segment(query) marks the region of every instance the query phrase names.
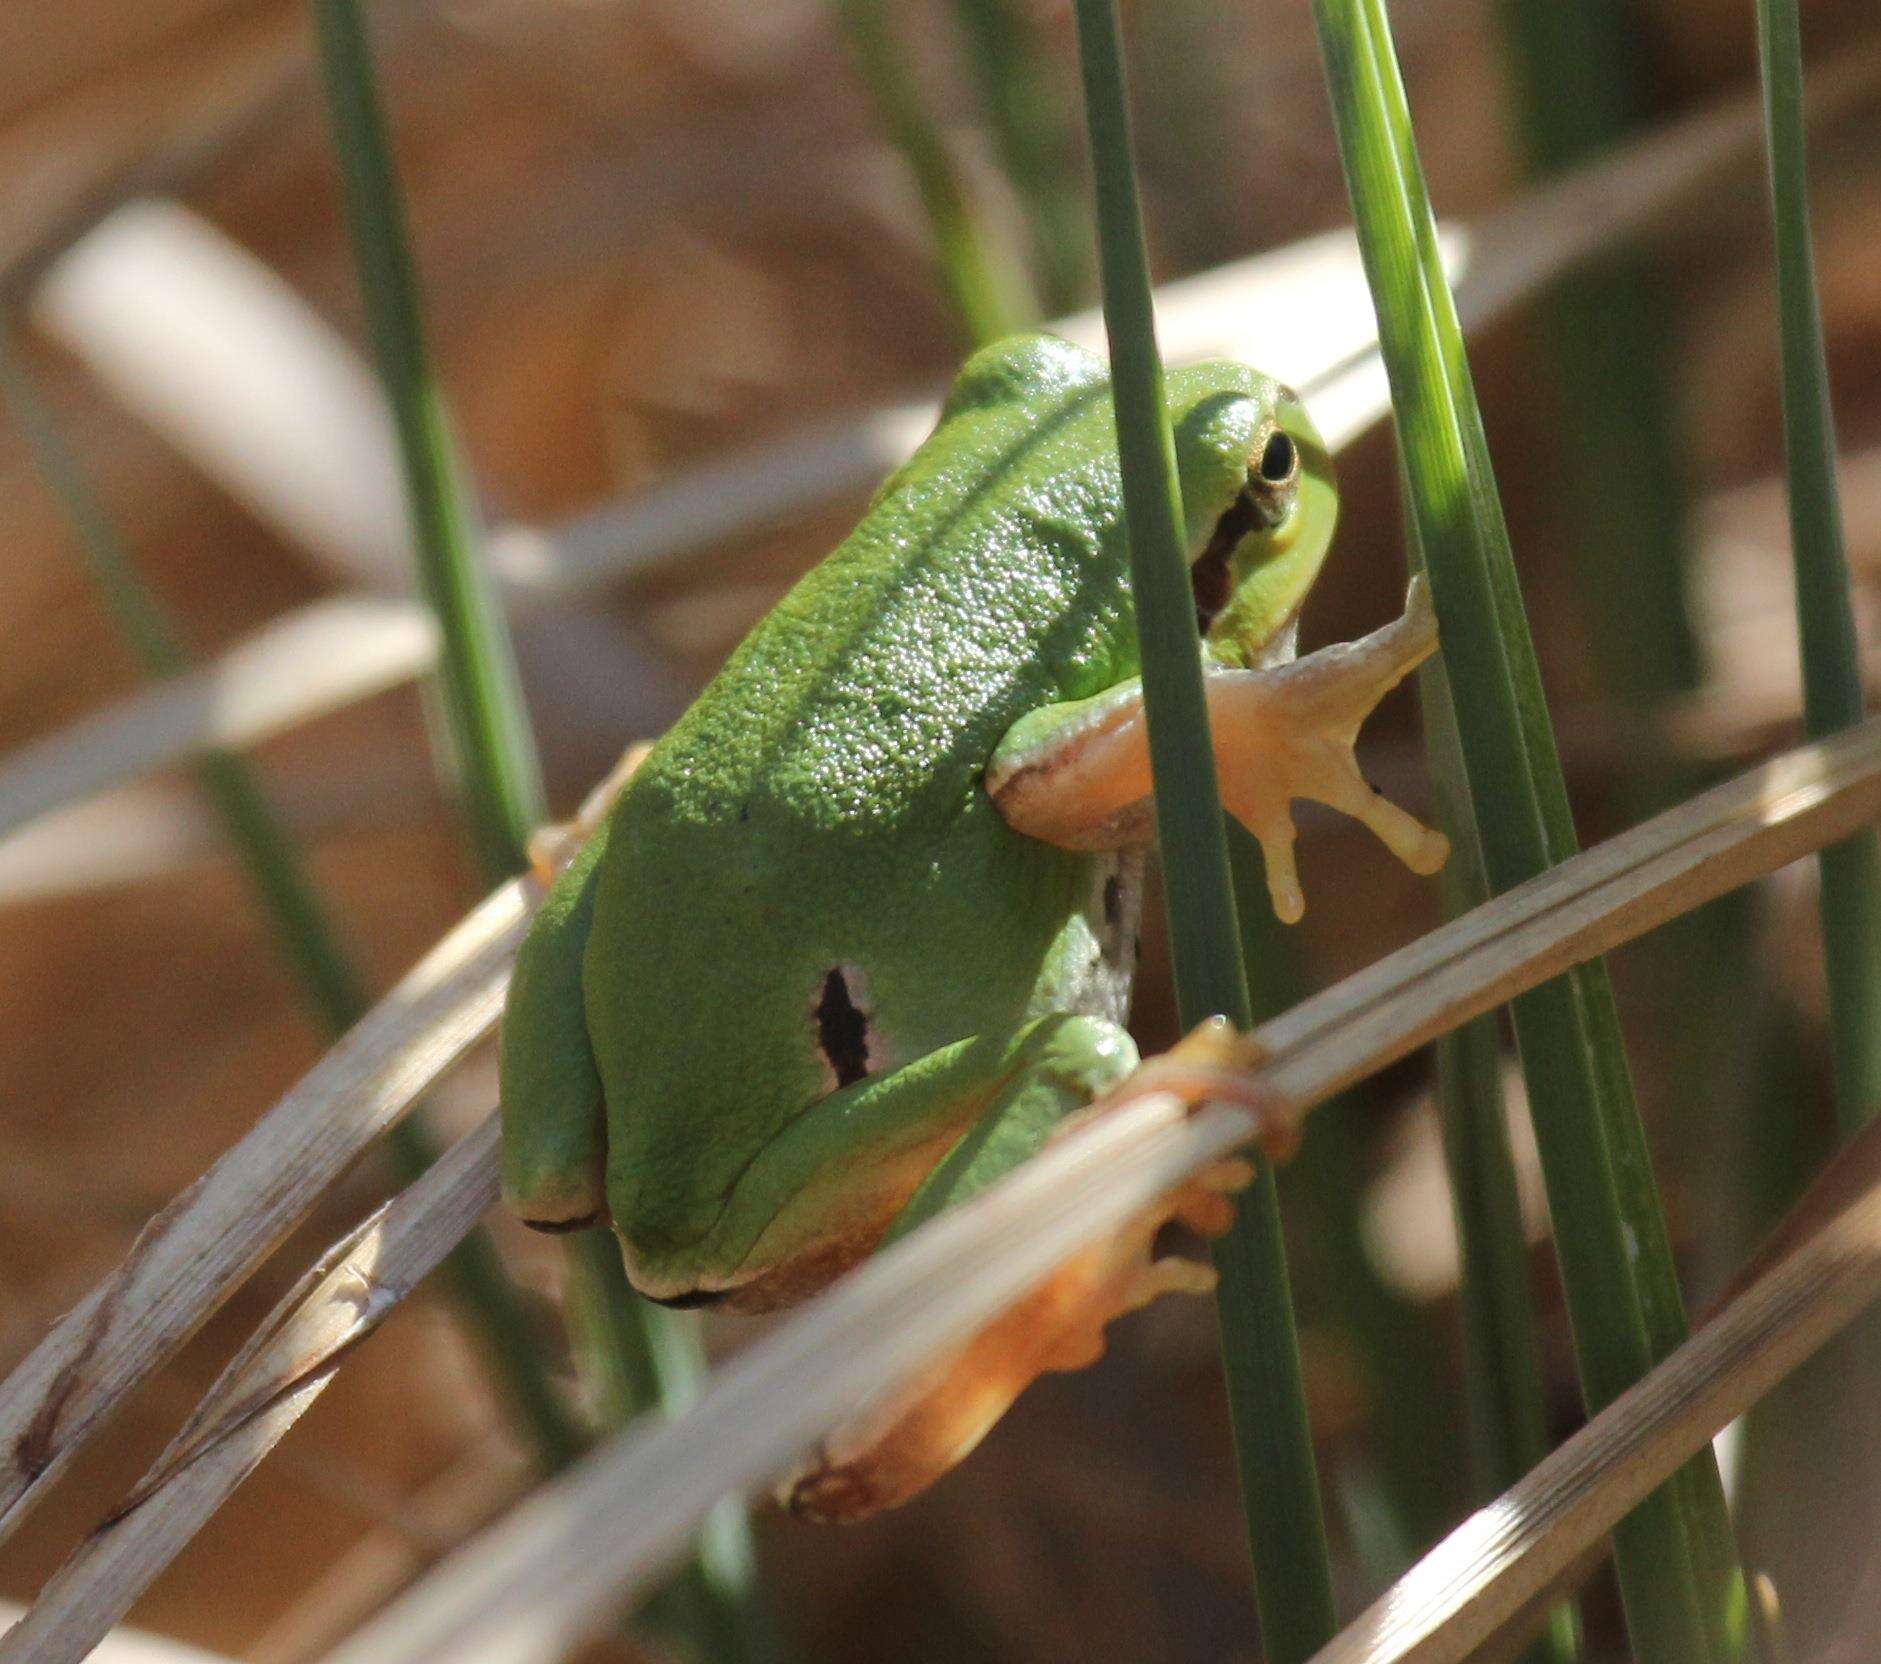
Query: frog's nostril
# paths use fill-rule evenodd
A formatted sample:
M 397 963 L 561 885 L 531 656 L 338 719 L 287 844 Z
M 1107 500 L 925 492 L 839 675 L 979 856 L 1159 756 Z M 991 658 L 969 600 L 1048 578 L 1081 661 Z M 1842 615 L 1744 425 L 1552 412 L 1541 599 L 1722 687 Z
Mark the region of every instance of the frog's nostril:
M 836 965 L 826 974 L 815 1013 L 820 1047 L 835 1077 L 837 1088 L 845 1087 L 866 1077 L 869 1071 L 869 1025 L 867 1015 L 854 1001 L 844 967 Z

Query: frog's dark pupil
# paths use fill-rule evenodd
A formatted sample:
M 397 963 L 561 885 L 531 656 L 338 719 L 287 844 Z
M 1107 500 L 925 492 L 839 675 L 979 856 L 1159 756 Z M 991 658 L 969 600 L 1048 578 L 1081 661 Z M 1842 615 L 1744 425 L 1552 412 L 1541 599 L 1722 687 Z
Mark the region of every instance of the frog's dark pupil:
M 1292 474 L 1296 461 L 1295 449 L 1292 440 L 1284 431 L 1276 431 L 1267 441 L 1260 460 L 1259 471 L 1263 479 L 1274 484 L 1284 483 Z
M 821 1048 L 836 1077 L 838 1087 L 845 1087 L 866 1077 L 868 1073 L 868 1018 L 854 1003 L 841 967 L 834 967 L 824 978 L 820 1000 L 815 1011 Z

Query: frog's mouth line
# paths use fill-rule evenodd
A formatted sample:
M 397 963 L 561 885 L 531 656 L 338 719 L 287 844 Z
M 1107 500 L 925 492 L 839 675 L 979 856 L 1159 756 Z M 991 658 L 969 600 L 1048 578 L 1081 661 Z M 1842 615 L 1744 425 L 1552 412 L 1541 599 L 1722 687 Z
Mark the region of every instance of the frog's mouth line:
M 1198 629 L 1204 638 L 1232 595 L 1232 557 L 1244 538 L 1269 524 L 1264 510 L 1251 489 L 1244 489 L 1217 521 L 1207 545 L 1191 564 L 1190 572 Z

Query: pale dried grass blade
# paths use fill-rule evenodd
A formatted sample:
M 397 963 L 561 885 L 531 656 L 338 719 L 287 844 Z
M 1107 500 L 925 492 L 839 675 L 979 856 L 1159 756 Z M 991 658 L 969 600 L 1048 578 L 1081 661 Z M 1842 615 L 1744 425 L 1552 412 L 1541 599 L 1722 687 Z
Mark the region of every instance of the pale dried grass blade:
M 1190 1118 L 1169 1094 L 1153 1091 L 1089 1125 L 975 1200 L 943 1216 L 851 1274 L 712 1377 L 695 1409 L 679 1420 L 632 1429 L 535 1495 L 448 1560 L 329 1657 L 347 1664 L 475 1658 L 482 1664 L 548 1664 L 613 1610 L 629 1586 L 622 1569 L 653 1566 L 678 1549 L 716 1496 L 762 1483 L 785 1458 L 959 1341 L 1083 1243 L 1113 1228 L 1184 1175 L 1247 1139 L 1254 1126 L 1246 1112 L 1219 1108 Z
M 752 529 L 872 488 L 919 444 L 935 423 L 940 399 L 931 395 L 867 415 L 824 424 L 791 439 L 741 452 L 550 529 L 506 528 L 492 539 L 493 559 L 516 594 L 561 593 L 656 569 Z M 1161 287 L 1156 296 L 1159 338 L 1165 359 L 1173 364 L 1225 356 L 1257 365 L 1284 381 L 1304 384 L 1365 352 L 1375 338 L 1370 302 L 1354 240 L 1346 231 L 1323 234 Z M 1091 310 L 1042 326 L 1102 354 L 1106 345 L 1101 313 Z M 1466 234 L 1451 234 L 1456 276 L 1467 268 Z
M 496 1198 L 497 1123 L 492 1116 L 452 1147 L 423 1177 L 369 1218 L 300 1280 L 221 1375 L 187 1424 L 121 1507 L 91 1534 L 42 1592 L 26 1617 L 0 1638 L 0 1664 L 73 1664 L 85 1657 L 321 1392 L 342 1359 L 446 1256 Z
M 869 488 L 903 459 L 932 426 L 939 402 L 928 398 L 816 429 L 786 443 L 755 448 L 550 529 L 510 528 L 496 535 L 497 559 L 516 593 L 567 591 L 661 567 L 749 529 Z M 1179 363 L 1214 356 L 1241 358 L 1302 389 L 1318 426 L 1336 451 L 1354 440 L 1389 413 L 1389 397 L 1377 352 L 1370 300 L 1350 233 L 1334 231 L 1157 290 L 1158 333 L 1165 361 Z M 1526 195 L 1477 227 L 1451 227 L 1445 252 L 1463 322 L 1472 331 L 1507 313 L 1576 263 L 1691 202 L 1723 172 L 1758 159 L 1761 128 L 1757 100 L 1739 98 L 1646 137 L 1611 158 Z M 1867 51 L 1824 68 L 1813 103 L 1818 118 L 1835 116 L 1872 98 L 1881 77 L 1881 55 Z M 1085 313 L 1044 326 L 1101 351 L 1104 337 L 1097 313 Z
M 268 266 L 194 212 L 174 202 L 148 198 L 123 205 L 95 226 L 42 275 L 31 309 L 34 322 L 77 354 L 121 402 L 257 516 L 356 584 L 397 593 L 411 585 L 411 557 L 407 513 L 385 397 L 372 373 L 341 337 Z
M 1658 1484 L 1881 1294 L 1881 1184 L 1868 1157 L 1868 1185 L 1844 1211 L 1820 1224 L 1649 1375 L 1629 1389 L 1495 1502 L 1478 1511 L 1418 1563 L 1314 1658 L 1313 1664 L 1457 1664 L 1514 1621 Z
M 412 679 L 435 661 L 436 625 L 421 605 L 397 599 L 352 594 L 317 602 L 268 624 L 201 670 L 163 681 L 0 759 L 0 836 L 54 809 L 156 769 L 186 761 L 211 748 L 239 750 L 294 726 Z
M 531 905 L 526 885 L 518 880 L 492 894 L 430 953 L 208 1172 L 148 1223 L 126 1261 L 64 1317 L 0 1387 L 0 1535 L 7 1530 L 126 1391 L 177 1348 L 229 1292 L 307 1211 L 344 1168 L 495 1023 Z
M 94 1654 L 95 1664 L 232 1664 L 223 1655 L 210 1653 L 200 1648 L 135 1629 L 115 1630 L 103 1640 Z M 0 1624 L 11 1624 L 25 1610 L 12 1602 L 0 1602 Z
M 1148 1074 L 1112 1097 L 1113 1112 L 1050 1147 L 1011 1178 L 863 1267 L 735 1361 L 683 1420 L 613 1441 L 460 1552 L 332 1655 L 336 1664 L 439 1664 L 471 1647 L 486 1664 L 530 1664 L 551 1659 L 664 1562 L 721 1494 L 758 1486 L 806 1444 L 907 1377 L 927 1357 L 944 1350 L 1075 1247 L 1098 1236 L 1175 1172 L 1186 1176 L 1255 1133 L 1251 1110 L 1219 1104 L 1187 1119 Z M 1758 874 L 1795 859 L 1881 813 L 1881 718 L 1823 743 L 1802 747 L 1520 886 L 1258 1030 L 1248 1051 L 1262 1061 L 1253 1075 L 1218 1076 L 1221 1097 L 1297 1114 L 1443 1031 Z

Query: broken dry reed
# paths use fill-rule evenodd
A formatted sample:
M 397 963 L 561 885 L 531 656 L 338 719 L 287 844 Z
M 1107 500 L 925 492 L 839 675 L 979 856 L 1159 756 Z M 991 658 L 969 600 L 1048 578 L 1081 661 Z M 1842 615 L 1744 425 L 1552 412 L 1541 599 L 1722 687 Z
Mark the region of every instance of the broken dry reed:
M 1312 1664 L 1458 1664 L 1514 1622 L 1665 1477 L 1881 1293 L 1881 1191 L 1872 1187 L 1497 1501 L 1472 1516 L 1318 1654 Z M 699 1458 L 680 1426 L 618 1440 L 459 1552 L 329 1656 L 325 1664 L 445 1664 L 473 1645 L 480 1664 L 546 1664 L 560 1655 L 620 1593 L 589 1545 L 604 1543 L 612 1563 L 656 1564 L 691 1511 Z M 714 1382 L 695 1419 L 724 1429 L 726 1442 L 712 1445 L 714 1478 L 759 1473 L 748 1418 L 813 1381 L 792 1420 L 820 1419 L 843 1397 L 826 1368 L 830 1355 L 845 1361 L 841 1372 L 875 1378 L 877 1358 L 907 1343 L 892 1308 L 920 1290 L 930 1322 L 965 1333 L 960 1280 L 933 1287 L 920 1278 L 954 1252 L 993 1288 L 989 1262 L 965 1259 L 986 1246 L 997 1224 L 1027 1218 L 1029 1238 L 1045 1240 L 1037 1215 L 1062 1202 L 1071 1182 L 1046 1190 L 1036 1168 L 1069 1149 L 1070 1140 L 975 1202 L 971 1225 L 958 1225 L 967 1207 L 943 1217 L 807 1308 L 801 1319 L 739 1359 Z M 1106 1158 L 1076 1181 L 1108 1225 L 1129 1196 L 1115 1173 L 1127 1161 L 1151 1182 L 1214 1158 L 1249 1119 L 1219 1106 L 1183 1123 L 1154 1094 L 1104 1123 L 1116 1138 L 1100 1153 L 1093 1135 L 1077 1139 L 1078 1154 Z M 880 1298 L 880 1285 L 894 1279 L 905 1285 L 892 1299 Z M 994 1220 L 995 1201 L 1008 1204 L 1005 1221 Z M 1028 1171 L 1040 1189 L 1021 1194 Z
M 346 1353 L 375 1329 L 417 1283 L 438 1266 L 496 1200 L 497 1125 L 493 1116 L 459 1141 L 410 1186 L 329 1251 L 282 1299 L 209 1390 L 190 1419 L 129 1496 L 74 1552 L 22 1620 L 0 1637 L 0 1664 L 76 1664 L 104 1637 L 153 1579 L 319 1396 Z
M 660 1566 L 722 1493 L 755 1485 L 843 1416 L 998 1306 L 1018 1275 L 995 1251 L 1010 1236 L 1029 1276 L 1092 1236 L 1170 1169 L 1141 1166 L 1153 1158 L 1201 1166 L 1253 1130 L 1245 1111 L 1219 1110 L 1185 1120 L 1148 1076 L 1125 1090 L 1144 1100 L 1049 1149 L 984 1198 L 947 1214 L 834 1289 L 732 1366 L 685 1419 L 657 1435 L 631 1434 L 579 1468 L 576 1493 L 553 1487 L 528 1517 L 548 1521 L 528 1540 L 536 1582 L 521 1576 L 506 1599 L 570 1609 L 530 1617 L 564 1635 Z M 1881 719 L 1777 758 L 1514 889 L 1258 1029 L 1249 1050 L 1265 1059 L 1252 1077 L 1222 1083 L 1269 1110 L 1301 1111 L 1512 995 L 1881 816 Z M 256 1214 L 279 1221 L 278 1193 L 298 1175 L 295 1151 L 330 1122 L 359 1120 L 348 1099 L 364 1091 L 389 1119 L 388 1074 L 409 1103 L 495 1018 L 502 992 L 464 975 L 461 961 L 507 963 L 520 928 L 519 888 L 511 885 L 474 914 L 429 958 L 430 982 L 456 988 L 454 1001 L 397 993 L 357 1030 L 349 1071 L 324 1061 L 156 1227 L 155 1234 L 0 1387 L 0 1429 L 59 1422 L 70 1394 L 93 1406 L 83 1426 L 69 1426 L 54 1459 L 66 1459 L 116 1399 L 168 1352 L 144 1339 L 154 1320 L 179 1339 L 221 1301 L 234 1279 L 197 1280 L 180 1307 L 141 1266 L 185 1264 L 210 1252 L 245 1191 Z M 331 1357 L 302 1343 L 228 1371 L 192 1424 L 230 1428 L 227 1451 L 198 1437 L 168 1482 L 187 1486 L 172 1520 L 163 1483 L 143 1494 L 133 1547 L 81 1549 L 93 1566 L 47 1587 L 31 1632 L 45 1649 L 98 1629 L 93 1602 L 124 1602 L 179 1551 L 217 1501 L 240 1481 L 318 1391 Z M 338 1300 L 339 1315 L 281 1311 L 264 1326 L 266 1336 L 331 1336 L 340 1350 L 356 1339 L 358 1288 L 322 1283 L 312 1301 Z M 542 1544 L 574 1496 L 625 1514 L 562 1562 Z M 377 1317 L 417 1273 L 383 1231 L 371 1267 Z M 462 1211 L 459 1194 L 436 1185 L 404 1196 L 398 1243 L 423 1243 L 429 1209 Z M 458 1183 L 479 1198 L 491 1194 L 493 1152 L 462 1170 Z M 1136 1184 L 1098 1207 L 1082 1187 L 1100 1169 L 1106 1184 Z M 88 1343 L 84 1319 L 108 1301 L 119 1315 Z M 258 1407 L 248 1419 L 231 1418 L 224 1395 Z M 206 1190 L 221 1200 L 218 1213 L 190 1201 Z M 926 1328 L 944 1302 L 952 1327 Z
M 345 1168 L 495 1024 L 529 911 L 523 884 L 511 883 L 492 894 L 440 943 L 216 1164 L 148 1223 L 126 1259 L 58 1324 L 0 1386 L 0 1538 L 5 1536 L 78 1447 L 135 1384 L 169 1357 L 293 1226 L 300 1222 Z

